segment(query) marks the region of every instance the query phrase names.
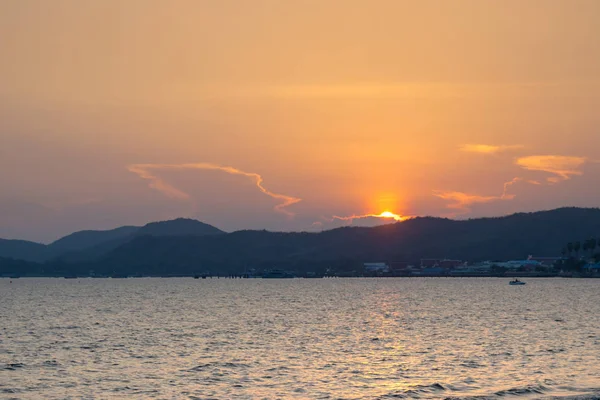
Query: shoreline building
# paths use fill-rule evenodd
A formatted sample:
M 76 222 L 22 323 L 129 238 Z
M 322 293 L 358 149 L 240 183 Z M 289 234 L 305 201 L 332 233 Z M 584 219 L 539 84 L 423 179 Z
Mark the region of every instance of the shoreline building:
M 364 263 L 363 266 L 365 272 L 376 273 L 385 273 L 389 272 L 389 266 L 384 262 L 372 262 L 370 263 Z

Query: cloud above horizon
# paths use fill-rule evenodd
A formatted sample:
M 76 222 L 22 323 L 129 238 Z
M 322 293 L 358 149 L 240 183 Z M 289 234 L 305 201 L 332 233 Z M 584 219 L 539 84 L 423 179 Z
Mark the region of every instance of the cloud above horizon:
M 553 175 L 545 179 L 548 184 L 554 184 L 571 179 L 572 176 L 578 176 L 583 174 L 581 167 L 589 160 L 585 157 L 554 155 L 533 155 L 515 158 L 514 164 L 525 170 L 532 171 L 546 172 Z M 446 208 L 463 211 L 461 212 L 465 213 L 470 211 L 470 206 L 477 203 L 487 203 L 500 200 L 513 200 L 517 195 L 508 193 L 510 187 L 520 182 L 535 185 L 543 185 L 540 181 L 526 178 L 521 175 L 503 183 L 503 193 L 499 196 L 484 196 L 457 191 L 434 190 L 433 195 L 444 200 L 450 201 Z M 500 145 L 502 146 L 479 144 L 466 144 L 459 147 L 460 151 L 484 154 L 495 154 L 504 151 L 522 149 L 523 145 Z
M 465 152 L 485 154 L 495 154 L 507 151 L 522 149 L 525 147 L 522 145 L 498 145 L 476 144 L 464 144 L 459 146 L 459 150 Z
M 334 220 L 346 221 L 352 224 L 354 220 L 369 219 L 373 218 L 382 220 L 387 221 L 404 221 L 413 217 L 396 214 L 389 211 L 385 211 L 379 214 L 365 214 L 361 215 L 339 216 L 335 215 L 331 218 Z
M 504 183 L 503 188 L 503 193 L 501 197 L 504 199 L 511 199 L 515 197 L 517 195 L 512 195 L 508 194 L 508 191 L 509 187 L 519 182 L 523 182 L 534 185 L 540 185 L 542 184 L 538 181 L 529 179 L 526 179 L 522 177 L 516 177 L 511 180 Z
M 552 174 L 553 176 L 547 178 L 547 182 L 552 184 L 571 179 L 572 176 L 579 176 L 583 174 L 580 168 L 589 160 L 585 157 L 552 155 L 537 155 L 533 156 L 520 157 L 516 160 L 515 164 L 526 170 L 533 171 L 539 171 Z
M 510 187 L 520 182 L 536 185 L 542 185 L 539 181 L 527 179 L 520 177 L 516 177 L 508 181 L 503 184 L 503 191 L 501 195 L 497 196 L 484 196 L 457 191 L 446 191 L 436 190 L 433 192 L 434 196 L 452 202 L 446 206 L 451 209 L 460 210 L 464 213 L 469 212 L 471 205 L 479 203 L 486 203 L 503 200 L 513 200 L 516 196 L 515 194 L 507 193 Z
M 151 171 L 171 170 L 172 171 L 195 170 L 207 170 L 220 171 L 234 175 L 240 175 L 252 179 L 259 190 L 266 195 L 281 202 L 274 207 L 275 211 L 285 214 L 289 217 L 293 217 L 295 214 L 285 208 L 302 201 L 302 199 L 287 195 L 272 192 L 263 186 L 263 178 L 259 173 L 248 172 L 232 167 L 209 163 L 186 163 L 182 164 L 133 164 L 128 166 L 127 169 L 141 178 L 149 181 L 149 187 L 159 191 L 168 197 L 180 200 L 191 200 L 190 194 L 174 187 Z
M 470 211 L 470 205 L 478 203 L 487 203 L 502 200 L 512 200 L 515 196 L 515 195 L 503 193 L 501 196 L 484 196 L 457 191 L 446 191 L 434 190 L 432 195 L 451 202 L 447 206 L 448 208 L 465 212 Z

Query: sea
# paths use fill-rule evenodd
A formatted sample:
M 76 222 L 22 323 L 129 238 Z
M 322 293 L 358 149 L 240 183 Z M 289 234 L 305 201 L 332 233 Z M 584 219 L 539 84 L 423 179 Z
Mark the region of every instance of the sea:
M 505 278 L 399 278 L 239 279 L 145 278 L 112 279 L 0 278 L 0 399 L 428 399 L 533 399 L 558 398 L 600 399 L 600 279 L 527 279 L 525 286 L 510 286 Z

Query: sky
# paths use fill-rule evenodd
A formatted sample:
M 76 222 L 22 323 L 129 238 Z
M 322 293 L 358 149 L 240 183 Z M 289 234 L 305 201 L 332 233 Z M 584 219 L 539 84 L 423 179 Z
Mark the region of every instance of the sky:
M 179 217 L 195 218 L 225 230 L 254 229 L 316 231 L 346 225 L 370 225 L 426 215 L 456 218 L 495 216 L 568 206 L 597 206 L 600 202 L 600 112 L 600 2 L 595 0 L 326 0 L 52 0 L 4 0 L 0 8 L 0 237 L 49 242 L 76 230 L 105 229 Z

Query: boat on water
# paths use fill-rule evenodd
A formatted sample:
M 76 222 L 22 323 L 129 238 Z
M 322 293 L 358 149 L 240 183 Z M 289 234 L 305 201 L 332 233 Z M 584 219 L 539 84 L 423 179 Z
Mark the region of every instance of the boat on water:
M 280 270 L 273 270 L 269 271 L 266 271 L 262 276 L 263 279 L 277 279 L 290 278 L 294 278 L 294 275 L 284 271 Z
M 526 283 L 517 279 L 514 280 L 509 282 L 509 285 L 525 285 Z

